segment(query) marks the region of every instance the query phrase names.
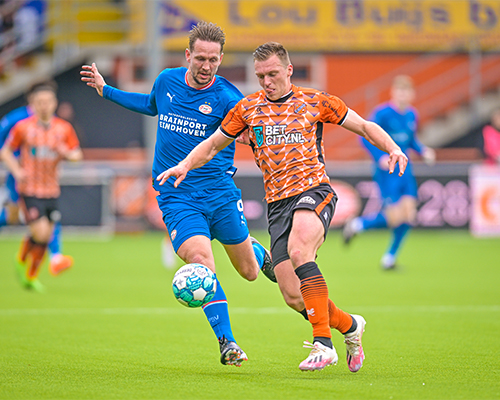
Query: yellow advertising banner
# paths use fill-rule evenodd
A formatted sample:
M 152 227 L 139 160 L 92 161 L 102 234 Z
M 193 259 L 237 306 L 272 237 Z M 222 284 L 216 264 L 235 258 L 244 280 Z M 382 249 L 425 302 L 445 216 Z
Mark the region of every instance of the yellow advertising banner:
M 479 48 L 486 51 L 498 51 L 500 47 L 500 0 L 212 0 L 177 0 L 162 2 L 160 14 L 161 26 L 165 47 L 170 50 L 184 50 L 187 44 L 187 34 L 192 25 L 201 20 L 213 22 L 224 28 L 227 39 L 226 49 L 234 51 L 251 51 L 266 41 L 277 41 L 282 43 L 291 51 L 361 52 L 410 52 L 433 51 L 466 51 Z

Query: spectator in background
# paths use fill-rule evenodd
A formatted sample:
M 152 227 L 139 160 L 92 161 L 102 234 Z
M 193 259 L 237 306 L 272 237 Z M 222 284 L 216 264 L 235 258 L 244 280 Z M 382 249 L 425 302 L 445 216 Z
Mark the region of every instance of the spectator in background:
M 492 114 L 490 124 L 484 127 L 483 130 L 484 148 L 483 148 L 486 158 L 486 164 L 500 164 L 500 107 L 494 110 Z
M 396 259 L 402 244 L 415 221 L 417 209 L 417 184 L 409 162 L 405 175 L 400 177 L 386 173 L 388 169 L 387 164 L 388 155 L 377 148 L 363 138 L 362 143 L 373 159 L 374 165 L 374 174 L 373 179 L 379 187 L 382 204 L 382 209 L 376 213 L 355 218 L 346 223 L 343 230 L 343 237 L 345 244 L 349 243 L 355 235 L 366 230 L 384 228 L 390 228 L 392 235 L 391 240 L 388 248 L 381 260 L 381 265 L 385 270 L 394 269 L 396 265 Z M 426 163 L 433 164 L 435 160 L 435 154 L 434 150 L 424 145 L 417 139 L 418 117 L 416 109 L 411 105 L 416 95 L 412 78 L 405 75 L 399 75 L 394 78 L 391 88 L 391 98 L 389 102 L 377 106 L 369 119 L 381 126 L 401 148 L 405 154 L 410 148 L 420 154 Z
M 32 0 L 30 1 L 25 1 L 23 5 L 14 15 L 14 29 L 17 39 L 17 51 L 22 52 L 31 51 L 43 44 L 43 36 L 45 21 L 45 14 L 46 2 L 41 0 Z

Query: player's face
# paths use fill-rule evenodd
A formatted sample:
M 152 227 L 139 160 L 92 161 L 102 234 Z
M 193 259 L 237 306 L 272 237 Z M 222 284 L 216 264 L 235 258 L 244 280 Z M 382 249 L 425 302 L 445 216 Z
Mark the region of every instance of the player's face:
M 57 106 L 57 100 L 56 96 L 52 91 L 48 90 L 42 90 L 32 94 L 30 97 L 30 105 L 33 109 L 34 113 L 43 121 L 48 121 L 54 114 L 56 110 Z
M 293 67 L 291 64 L 285 67 L 276 55 L 273 55 L 265 61 L 255 61 L 254 66 L 256 75 L 259 81 L 260 86 L 264 89 L 267 97 L 271 100 L 277 100 L 286 95 L 291 89 L 291 78 L 293 71 Z
M 391 94 L 392 100 L 398 107 L 405 108 L 412 104 L 415 98 L 415 91 L 412 87 L 408 86 L 394 86 L 391 90 Z
M 217 72 L 218 68 L 222 61 L 223 55 L 221 52 L 221 48 L 219 43 L 197 40 L 194 44 L 192 53 L 189 49 L 186 49 L 186 59 L 189 64 L 188 82 L 192 87 L 201 88 L 209 83 Z

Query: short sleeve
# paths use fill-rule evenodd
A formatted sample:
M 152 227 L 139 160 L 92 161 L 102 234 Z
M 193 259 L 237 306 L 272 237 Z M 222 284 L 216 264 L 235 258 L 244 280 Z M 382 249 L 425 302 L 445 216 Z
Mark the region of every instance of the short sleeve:
M 24 138 L 22 129 L 20 129 L 20 124 L 18 123 L 14 125 L 9 134 L 5 143 L 7 145 L 14 151 L 18 150 L 20 148 Z
M 348 109 L 345 103 L 341 99 L 337 97 L 324 92 L 320 94 L 320 100 L 319 104 L 320 112 L 320 121 L 323 122 L 336 124 L 341 125 L 344 121 L 348 113 Z
M 242 115 L 241 110 L 241 100 L 230 110 L 222 122 L 220 128 L 223 134 L 229 138 L 234 139 L 238 137 L 247 127 L 247 125 Z
M 66 139 L 65 137 L 66 144 L 70 150 L 77 149 L 80 145 L 78 138 L 74 129 L 70 124 L 68 124 L 66 132 Z

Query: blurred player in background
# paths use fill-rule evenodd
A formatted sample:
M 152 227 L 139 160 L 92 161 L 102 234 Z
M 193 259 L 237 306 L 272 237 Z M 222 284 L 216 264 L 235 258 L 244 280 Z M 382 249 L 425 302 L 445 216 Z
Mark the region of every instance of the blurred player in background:
M 500 108 L 496 108 L 493 112 L 491 116 L 491 123 L 484 127 L 482 132 L 484 141 L 484 146 L 483 150 L 486 157 L 486 163 L 491 165 L 498 164 L 500 165 Z
M 343 230 L 344 243 L 348 245 L 356 234 L 367 230 L 381 228 L 390 228 L 392 234 L 389 246 L 381 260 L 381 266 L 385 269 L 395 269 L 398 253 L 404 240 L 415 221 L 417 209 L 417 185 L 410 163 L 407 168 L 405 174 L 401 177 L 387 173 L 387 155 L 363 138 L 362 143 L 374 160 L 374 180 L 377 184 L 380 192 L 382 207 L 378 213 L 355 218 L 347 222 Z M 435 154 L 434 150 L 423 145 L 417 138 L 418 119 L 416 109 L 412 106 L 415 96 L 415 91 L 412 78 L 405 75 L 399 75 L 394 78 L 391 88 L 391 100 L 376 107 L 369 119 L 381 126 L 401 148 L 406 154 L 410 148 L 421 155 L 426 163 L 433 164 L 435 160 Z
M 29 229 L 29 233 L 22 242 L 17 259 L 19 276 L 24 287 L 40 291 L 44 289 L 37 278 L 49 241 L 53 234 L 54 224 L 60 220 L 57 202 L 60 192 L 57 166 L 62 159 L 77 161 L 83 157 L 76 134 L 71 124 L 59 118 L 54 115 L 57 106 L 56 87 L 51 81 L 33 86 L 30 96 L 30 106 L 34 114 L 15 124 L 10 133 L 1 151 L 2 158 L 15 180 L 19 197 L 18 201 Z M 51 272 L 56 274 L 61 271 L 55 271 L 51 263 Z M 19 157 L 14 156 L 19 151 Z
M 362 367 L 364 356 L 361 339 L 365 326 L 365 319 L 358 315 L 351 315 L 338 308 L 329 298 L 328 288 L 316 261 L 317 251 L 324 241 L 335 210 L 337 199 L 325 170 L 322 136 L 324 123 L 335 123 L 366 138 L 389 154 L 388 169 L 392 174 L 396 163 L 400 164 L 401 175 L 408 160 L 391 138 L 376 124 L 363 119 L 339 98 L 314 89 L 298 87 L 291 83 L 293 68 L 286 50 L 280 43 L 270 42 L 262 45 L 254 51 L 254 68 L 262 90 L 244 98 L 230 111 L 215 134 L 195 148 L 179 165 L 164 172 L 157 177 L 162 185 L 171 177 L 176 177 L 175 187 L 212 159 L 249 128 L 249 137 L 256 161 L 263 174 L 268 210 L 269 231 L 271 238 L 271 252 L 277 280 L 287 304 L 309 320 L 313 328 L 313 344 L 306 342 L 304 347 L 312 348 L 310 355 L 298 366 L 302 370 L 319 370 L 338 361 L 338 357 L 331 340 L 331 328 L 338 330 L 345 338 L 349 371 L 356 372 Z
M 0 200 L 0 227 L 7 225 L 14 225 L 19 224 L 19 211 L 18 202 L 19 196 L 17 192 L 15 179 L 12 174 L 8 173 L 5 185 L 1 188 L 4 195 Z M 50 253 L 50 262 L 49 267 L 52 274 L 56 275 L 71 267 L 73 263 L 72 257 L 62 254 L 61 222 L 57 221 L 54 225 L 53 234 L 48 245 Z M 33 115 L 32 97 L 33 91 L 40 85 L 34 85 L 28 92 L 26 96 L 28 105 L 15 109 L 3 117 L 0 121 L 0 149 L 2 148 L 7 138 L 9 133 L 15 124 Z M 19 154 L 19 151 L 15 152 L 16 158 Z
M 95 88 L 101 96 L 131 110 L 152 116 L 158 115 L 158 126 L 152 172 L 154 177 L 181 161 L 197 144 L 209 138 L 218 127 L 226 114 L 243 96 L 238 89 L 224 78 L 216 75 L 218 68 L 222 61 L 225 38 L 224 32 L 214 23 L 199 22 L 190 32 L 188 49 L 184 51 L 189 67 L 166 69 L 157 77 L 150 94 L 125 92 L 107 85 L 95 66 L 83 66 L 82 81 Z M 240 192 L 236 187 L 232 178 L 236 170 L 233 165 L 235 148 L 233 144 L 215 158 L 212 162 L 189 177 L 182 188 L 173 187 L 173 181 L 161 186 L 153 178 L 153 186 L 159 193 L 157 200 L 176 253 L 185 263 L 201 263 L 215 272 L 216 268 L 210 241 L 215 238 L 222 243 L 233 265 L 242 277 L 251 281 L 256 279 L 260 268 L 271 280 L 275 279 L 270 258 L 265 249 L 249 235 Z M 208 320 L 219 341 L 222 364 L 240 366 L 248 357 L 237 344 L 232 332 L 228 310 L 227 300 L 219 280 L 215 297 L 203 309 Z

